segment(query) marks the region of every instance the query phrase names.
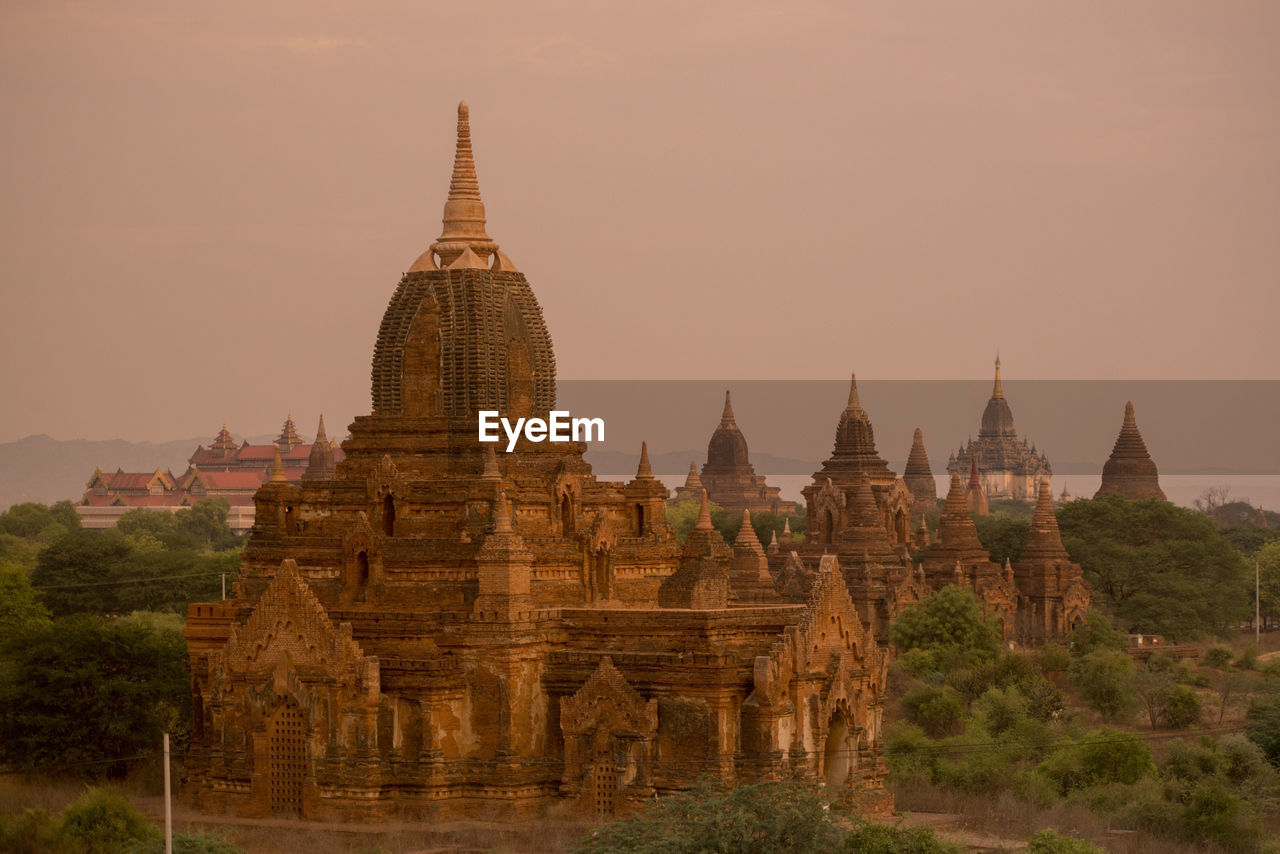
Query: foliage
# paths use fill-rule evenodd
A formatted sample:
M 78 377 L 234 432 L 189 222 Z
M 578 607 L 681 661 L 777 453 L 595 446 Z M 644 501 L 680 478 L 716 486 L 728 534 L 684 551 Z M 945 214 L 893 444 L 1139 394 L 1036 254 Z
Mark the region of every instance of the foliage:
M 960 854 L 962 848 L 940 841 L 934 831 L 928 828 L 898 828 L 866 823 L 860 825 L 846 836 L 842 850 L 848 854 Z
M 1229 667 L 1234 656 L 1232 648 L 1224 644 L 1215 644 L 1206 650 L 1202 657 L 1202 661 L 1205 666 L 1217 669 L 1225 669 Z
M 8 511 L 0 515 L 0 533 L 7 534 L 21 539 L 48 542 L 69 531 L 81 528 L 79 517 L 70 501 L 61 501 L 51 506 L 35 503 L 25 503 L 13 505 Z
M 843 834 L 825 805 L 818 787 L 796 782 L 773 782 L 728 789 L 718 780 L 703 778 L 691 790 L 649 803 L 640 812 L 605 825 L 575 845 L 575 852 L 632 852 L 638 854 L 701 854 L 705 852 L 734 852 L 827 851 L 839 849 Z
M 672 527 L 679 542 L 683 543 L 696 524 L 700 511 L 700 501 L 684 501 L 667 509 L 666 517 L 668 522 Z M 714 502 L 708 501 L 708 507 L 712 525 L 723 534 L 730 524 L 736 526 L 740 524 L 740 519 L 731 519 L 732 514 L 724 508 Z
M 1255 555 L 1258 577 L 1258 600 L 1261 616 L 1268 621 L 1280 621 L 1280 539 L 1276 539 L 1259 548 Z
M 176 834 L 173 839 L 173 854 L 247 854 L 244 849 L 237 846 L 218 833 L 198 831 L 185 834 Z M 163 854 L 164 848 L 162 839 L 157 839 L 148 843 L 135 845 L 128 849 L 128 854 Z
M 1139 739 L 1132 735 L 1114 730 L 1100 729 L 1088 733 L 1083 739 L 1061 742 L 1038 767 L 1037 772 L 1051 781 L 1061 795 L 1108 783 L 1133 784 L 1143 777 L 1154 775 L 1156 770 L 1149 750 Z
M 225 498 L 205 498 L 192 507 L 170 513 L 138 508 L 125 512 L 117 523 L 116 530 L 127 537 L 134 538 L 150 537 L 159 541 L 164 548 L 174 550 L 219 551 L 234 548 L 241 544 L 242 538 L 232 532 L 226 522 L 230 504 Z
M 918 725 L 930 736 L 935 738 L 955 734 L 959 732 L 964 714 L 964 704 L 955 691 L 949 687 L 941 688 L 926 685 L 918 688 L 904 696 L 901 702 L 908 720 Z
M 1260 840 L 1262 831 L 1257 820 L 1259 807 L 1274 798 L 1277 790 L 1277 775 L 1268 765 L 1258 747 L 1240 736 L 1228 735 L 1219 740 L 1205 737 L 1192 741 L 1183 741 L 1172 744 L 1161 770 L 1169 798 L 1179 806 L 1177 820 L 1181 834 L 1192 841 L 1217 843 L 1238 850 L 1249 848 Z
M 0 638 L 3 638 L 32 624 L 46 622 L 49 618 L 49 612 L 38 600 L 36 593 L 22 571 L 15 567 L 0 566 Z
M 1201 636 L 1246 619 L 1250 613 L 1251 585 L 1242 556 L 1220 535 L 1215 522 L 1201 514 L 1163 501 L 1127 501 L 1113 495 L 1070 502 L 1058 512 L 1063 541 L 1073 560 L 1079 562 L 1098 595 L 1095 603 L 1111 611 L 1129 632 L 1159 633 L 1175 640 Z
M 1071 630 L 1066 639 L 1067 648 L 1076 656 L 1083 656 L 1099 649 L 1123 650 L 1129 645 L 1126 636 L 1115 629 L 1107 618 L 1101 613 L 1095 610 L 1088 613 L 1083 621 Z
M 191 694 L 185 669 L 186 649 L 182 636 L 135 623 L 110 624 L 96 617 L 80 616 L 30 625 L 0 641 L 0 659 L 7 663 L 0 671 L 0 762 L 19 768 L 92 777 L 124 773 L 131 759 L 154 753 L 164 731 L 176 734 L 180 744 L 191 715 Z
M 931 650 L 961 650 L 977 658 L 995 658 L 1002 650 L 1001 635 L 995 620 L 983 613 L 981 605 L 972 592 L 956 585 L 948 585 L 935 592 L 922 602 L 904 609 L 893 622 L 890 633 L 891 642 L 902 652 L 918 649 Z
M 1006 559 L 1017 561 L 1028 541 L 1030 530 L 1029 518 L 1020 520 L 992 513 L 991 515 L 974 517 L 974 521 L 981 544 L 990 553 L 992 561 L 1003 566 Z
M 1243 524 L 1220 528 L 1220 532 L 1224 539 L 1238 551 L 1248 558 L 1252 558 L 1261 548 L 1269 543 L 1280 540 L 1280 531 L 1273 528 L 1263 528 L 1253 524 Z
M 57 828 L 54 818 L 42 809 L 28 809 L 18 814 L 8 815 L 0 812 L 0 850 L 12 854 L 42 854 L 58 850 L 59 844 L 55 836 Z
M 751 517 L 752 527 L 759 542 L 764 546 L 768 546 L 775 533 L 780 539 L 788 523 L 793 537 L 801 535 L 805 528 L 806 519 L 802 507 L 800 515 L 787 516 L 768 512 L 752 512 Z M 740 531 L 742 520 L 741 513 L 731 513 L 725 510 L 722 518 L 712 511 L 712 522 L 728 544 L 732 545 L 736 540 Z M 693 517 L 695 521 L 699 504 L 691 501 L 695 507 Z M 709 502 L 709 508 L 719 506 Z
M 1202 711 L 1200 699 L 1197 693 L 1186 685 L 1176 685 L 1171 689 L 1162 713 L 1161 720 L 1167 726 L 1177 729 L 1183 729 L 1200 722 Z
M 1280 768 L 1280 698 L 1274 698 L 1269 702 L 1256 704 L 1248 711 L 1247 718 L 1246 735 L 1263 753 L 1273 765 Z
M 1060 834 L 1050 829 L 1046 829 L 1039 832 L 1028 840 L 1028 844 L 1025 850 L 1026 854 L 1104 854 L 1104 850 L 1087 841 Z
M 1037 652 L 1037 660 L 1040 667 L 1046 672 L 1067 671 L 1072 661 L 1070 653 L 1066 646 L 1053 642 L 1047 642 Z
M 1133 682 L 1135 669 L 1134 661 L 1127 655 L 1115 650 L 1099 649 L 1074 662 L 1069 671 L 1069 675 L 1082 699 L 1109 720 L 1116 721 L 1129 717 L 1136 708 L 1138 701 Z
M 66 851 L 78 854 L 117 854 L 137 844 L 153 841 L 159 832 L 120 795 L 108 789 L 95 788 L 89 790 L 78 800 L 64 809 L 56 836 L 63 844 Z

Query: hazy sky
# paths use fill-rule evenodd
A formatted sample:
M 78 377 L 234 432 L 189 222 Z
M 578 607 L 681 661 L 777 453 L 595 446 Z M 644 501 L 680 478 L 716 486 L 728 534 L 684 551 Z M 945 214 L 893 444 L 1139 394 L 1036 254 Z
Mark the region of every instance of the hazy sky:
M 213 434 L 224 420 L 237 434 L 273 432 L 290 410 L 308 433 L 322 410 L 333 434 L 368 407 L 369 364 L 379 319 L 401 274 L 438 234 L 454 144 L 455 103 L 467 99 L 490 233 L 532 281 L 554 339 L 560 376 L 568 378 L 831 378 L 986 378 L 998 346 L 1009 378 L 1280 378 L 1280 4 L 1273 2 L 747 2 L 329 3 L 7 2 L 0 6 L 0 442 L 39 432 L 59 437 L 162 439 Z

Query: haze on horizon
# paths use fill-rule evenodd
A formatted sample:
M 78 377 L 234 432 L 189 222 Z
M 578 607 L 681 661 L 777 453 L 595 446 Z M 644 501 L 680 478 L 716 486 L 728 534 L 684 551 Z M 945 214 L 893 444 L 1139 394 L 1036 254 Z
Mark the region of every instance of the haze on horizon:
M 469 4 L 237 2 L 179 9 L 161 2 L 19 2 L 0 7 L 0 243 L 5 261 L 0 288 L 0 443 L 38 432 L 61 438 L 156 440 L 212 435 L 223 421 L 237 434 L 273 434 L 289 411 L 307 433 L 323 411 L 333 436 L 369 407 L 369 362 L 379 321 L 401 274 L 438 234 L 453 152 L 456 103 L 467 99 L 489 233 L 530 279 L 554 339 L 559 376 L 573 379 L 797 378 L 988 378 L 997 347 L 1008 379 L 1277 379 L 1280 241 L 1280 6 L 1270 2 L 980 3 L 712 2 Z

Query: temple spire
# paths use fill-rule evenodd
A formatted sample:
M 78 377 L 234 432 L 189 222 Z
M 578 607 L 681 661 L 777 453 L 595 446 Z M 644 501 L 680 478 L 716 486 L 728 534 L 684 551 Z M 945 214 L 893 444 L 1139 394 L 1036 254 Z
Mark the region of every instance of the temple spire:
M 280 453 L 280 445 L 274 445 L 274 456 L 269 481 L 271 483 L 288 483 L 287 477 Z
M 859 398 L 856 380 L 856 373 L 851 373 L 851 383 L 846 411 L 858 411 L 862 409 Z
M 735 419 L 731 403 L 730 391 L 726 389 L 725 402 L 720 425 L 721 427 L 735 426 Z
M 639 464 L 636 474 L 636 479 L 642 479 L 649 480 L 653 479 L 653 474 L 647 450 L 647 442 L 642 441 L 642 445 Z
M 490 239 L 485 230 L 486 221 L 485 208 L 480 194 L 472 149 L 468 106 L 464 100 L 458 106 L 457 136 L 455 157 L 448 198 L 444 206 L 442 235 L 428 250 L 440 255 L 440 267 L 447 267 L 469 250 L 476 255 L 481 265 L 487 267 L 487 259 L 498 250 L 498 245 Z
M 316 438 L 312 444 L 307 467 L 302 476 L 303 481 L 329 479 L 336 474 L 336 464 L 333 449 L 329 442 L 325 429 L 323 415 L 319 419 Z
M 707 494 L 705 488 L 701 492 L 699 514 L 694 529 L 700 531 L 710 531 L 713 527 L 710 517 Z
M 1000 371 L 1001 363 L 998 351 L 995 361 L 995 374 L 992 398 L 1004 398 Z

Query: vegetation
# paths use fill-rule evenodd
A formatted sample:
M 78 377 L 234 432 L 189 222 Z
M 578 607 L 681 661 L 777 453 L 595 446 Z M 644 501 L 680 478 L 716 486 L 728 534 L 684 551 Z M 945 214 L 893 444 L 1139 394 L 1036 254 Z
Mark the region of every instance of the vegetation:
M 1069 502 L 1057 512 L 1063 542 L 1074 561 L 1079 562 L 1096 595 L 1095 605 L 1113 614 L 1126 631 L 1161 634 L 1172 640 L 1191 639 L 1214 633 L 1245 620 L 1251 615 L 1251 585 L 1243 558 L 1220 533 L 1213 521 L 1202 514 L 1161 501 L 1127 501 L 1112 495 L 1094 499 Z
M 767 512 L 751 514 L 752 527 L 762 545 L 767 546 L 775 533 L 781 537 L 788 522 L 793 536 L 801 539 L 806 523 L 803 506 L 798 515 L 786 516 Z M 685 501 L 667 509 L 667 520 L 672 526 L 679 542 L 683 543 L 695 525 L 700 511 L 700 501 Z M 721 534 L 727 544 L 732 545 L 737 538 L 742 522 L 741 513 L 732 513 L 714 502 L 708 501 L 709 513 L 713 527 Z
M 773 782 L 728 789 L 720 781 L 706 777 L 688 792 L 652 801 L 639 812 L 606 825 L 579 841 L 573 850 L 579 854 L 622 852 L 629 854 L 741 854 L 785 852 L 866 852 L 870 854 L 953 854 L 959 850 L 941 842 L 927 829 L 908 830 L 859 824 L 852 832 L 842 828 L 824 800 L 822 788 L 800 782 Z

